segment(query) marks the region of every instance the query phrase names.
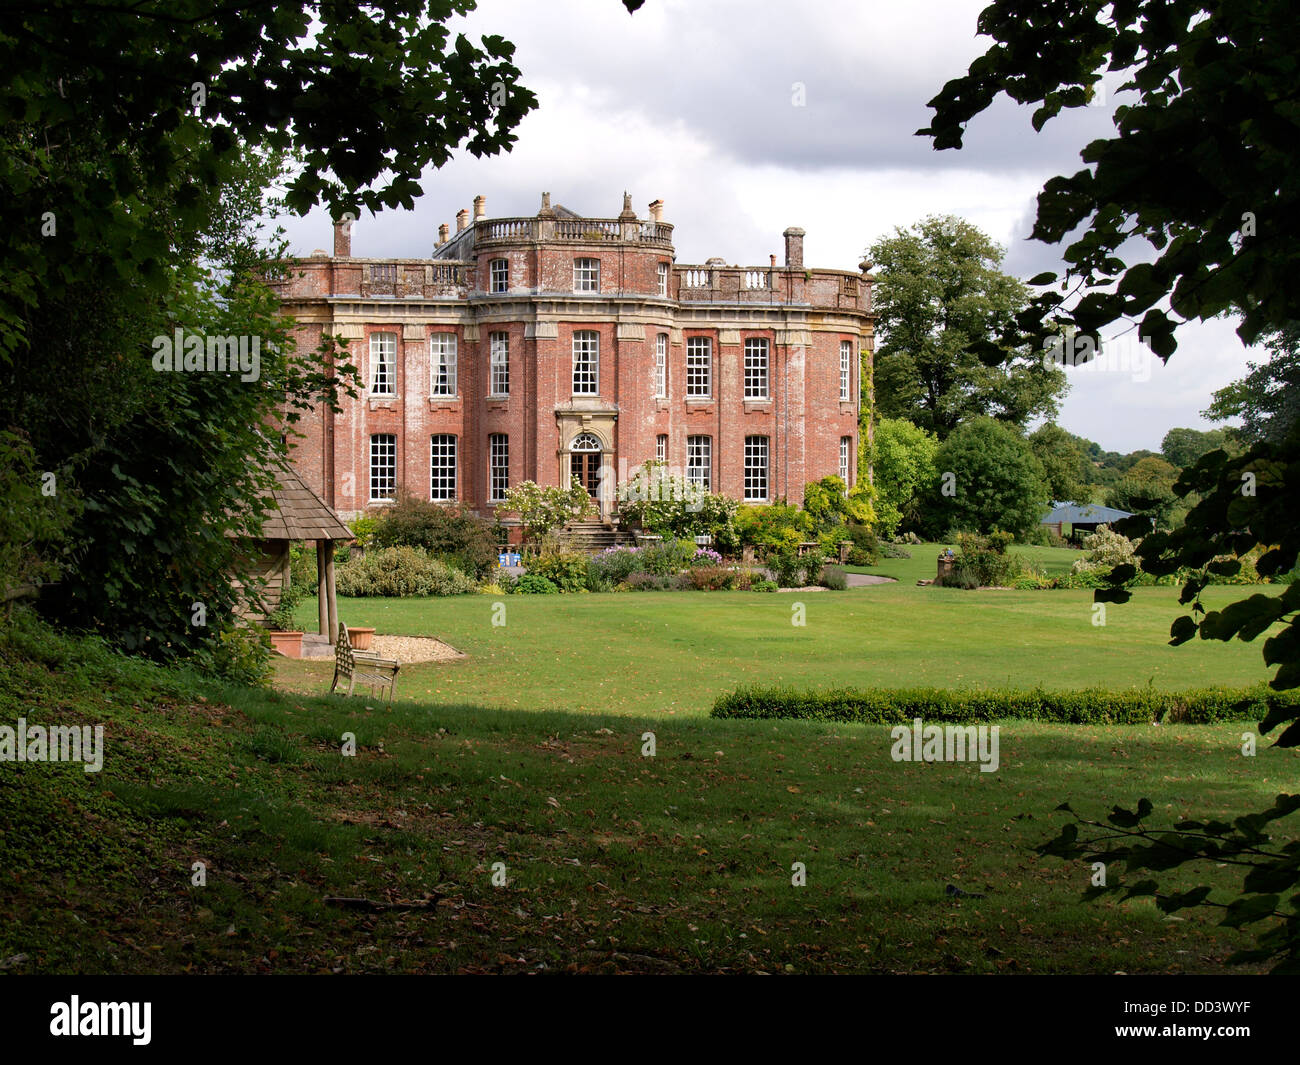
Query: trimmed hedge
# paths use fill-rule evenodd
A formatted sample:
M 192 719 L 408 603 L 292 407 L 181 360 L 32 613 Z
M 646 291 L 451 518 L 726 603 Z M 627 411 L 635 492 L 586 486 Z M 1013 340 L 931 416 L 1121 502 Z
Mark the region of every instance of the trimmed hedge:
M 1300 704 L 1300 692 L 1277 692 L 1260 685 L 1245 689 L 1208 688 L 1173 693 L 1139 688 L 1123 690 L 1086 689 L 1061 691 L 996 689 L 986 690 L 929 688 L 801 691 L 787 688 L 743 688 L 718 698 L 711 711 L 711 717 L 763 719 L 784 718 L 891 725 L 910 722 L 918 717 L 928 721 L 987 722 L 1008 719 L 1089 725 L 1171 723 L 1203 724 L 1243 720 L 1262 720 L 1276 706 Z

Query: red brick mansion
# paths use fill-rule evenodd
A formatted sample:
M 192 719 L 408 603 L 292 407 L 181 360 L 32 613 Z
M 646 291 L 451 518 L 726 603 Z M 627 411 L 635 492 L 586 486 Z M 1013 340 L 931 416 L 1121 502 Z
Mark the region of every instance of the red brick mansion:
M 457 500 L 488 516 L 510 486 L 525 480 L 556 486 L 575 474 L 596 498 L 606 519 L 615 512 L 615 490 L 646 460 L 657 459 L 709 489 L 744 501 L 801 500 L 805 483 L 833 473 L 855 481 L 861 358 L 872 346 L 871 280 L 865 262 L 859 272 L 805 268 L 802 229 L 785 230 L 784 265 L 728 266 L 719 258 L 695 266 L 675 263 L 672 225 L 661 221 L 662 201 L 650 203 L 648 220 L 637 219 L 627 196 L 618 218 L 582 218 L 544 197 L 536 216 L 487 219 L 482 196 L 458 216 L 455 234 L 444 224 L 431 257 L 403 259 L 354 257 L 349 226 L 335 226 L 333 256 L 320 251 L 300 261 L 280 289 L 284 311 L 298 320 L 302 342 L 314 348 L 323 331 L 345 337 L 364 390 L 337 415 L 322 409 L 303 420 L 294 463 L 306 482 L 347 519 L 408 489 L 436 500 Z

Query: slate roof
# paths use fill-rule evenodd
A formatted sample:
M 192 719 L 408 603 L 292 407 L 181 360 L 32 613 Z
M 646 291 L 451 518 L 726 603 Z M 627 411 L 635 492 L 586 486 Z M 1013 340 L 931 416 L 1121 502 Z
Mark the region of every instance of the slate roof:
M 1094 504 L 1054 503 L 1051 511 L 1041 520 L 1040 524 L 1106 524 L 1133 516 L 1129 512 Z

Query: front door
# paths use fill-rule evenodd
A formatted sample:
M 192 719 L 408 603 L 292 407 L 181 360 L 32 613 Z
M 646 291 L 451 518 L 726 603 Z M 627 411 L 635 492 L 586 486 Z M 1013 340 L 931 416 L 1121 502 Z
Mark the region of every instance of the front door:
M 601 460 L 602 456 L 600 452 L 572 452 L 571 457 L 571 473 L 587 490 L 594 500 L 598 499 L 598 493 L 600 478 Z

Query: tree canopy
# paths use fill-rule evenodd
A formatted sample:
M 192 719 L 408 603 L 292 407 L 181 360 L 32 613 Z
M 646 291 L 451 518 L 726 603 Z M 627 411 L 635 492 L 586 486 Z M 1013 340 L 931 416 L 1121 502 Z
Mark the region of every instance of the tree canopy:
M 1027 436 L 1030 447 L 1042 466 L 1049 495 L 1054 502 L 1085 501 L 1087 493 L 1085 486 L 1089 483 L 1090 465 L 1074 436 L 1049 421 Z
M 1239 417 L 1243 423 L 1224 432 L 1247 444 L 1283 441 L 1300 419 L 1300 324 L 1292 322 L 1263 338 L 1270 357 L 1263 363 L 1249 363 L 1246 376 L 1216 391 L 1211 406 L 1203 414 L 1214 420 L 1225 421 Z
M 1169 430 L 1162 439 L 1161 452 L 1164 459 L 1175 467 L 1182 468 L 1191 465 L 1209 452 L 1229 445 L 1229 435 L 1224 429 L 1200 430 L 1184 427 L 1176 427 Z
M 1048 492 L 1044 471 L 1027 441 L 1013 428 L 992 418 L 977 418 L 962 424 L 937 448 L 934 461 L 939 477 L 930 490 L 926 514 L 931 533 L 946 537 L 952 529 L 986 533 L 998 530 L 1022 537 L 1037 525 L 1047 510 Z
M 1045 366 L 1039 351 L 1022 342 L 1006 341 L 1029 298 L 1025 285 L 1000 270 L 1004 250 L 971 224 L 955 216 L 931 217 L 876 242 L 870 250 L 877 276 L 873 299 L 880 341 L 875 352 L 875 407 L 881 417 L 905 418 L 944 439 L 963 419 L 980 416 L 994 417 L 1021 427 L 1035 417 L 1054 414 L 1068 383 L 1061 368 Z
M 903 525 L 913 529 L 920 523 L 920 505 L 926 490 L 936 482 L 935 455 L 938 443 L 934 435 L 903 419 L 882 418 L 875 426 L 870 449 L 878 533 L 886 537 L 893 537 Z
M 42 301 L 88 284 L 133 278 L 164 289 L 166 264 L 203 217 L 227 170 L 253 147 L 280 153 L 296 161 L 285 190 L 285 202 L 297 213 L 324 202 L 334 216 L 413 204 L 424 168 L 443 164 L 461 143 L 476 155 L 509 149 L 515 125 L 536 105 L 535 95 L 520 86 L 511 43 L 496 35 L 476 43 L 447 29 L 448 18 L 472 10 L 473 0 L 378 0 L 362 5 L 279 0 L 252 6 L 232 0 L 171 0 L 165 7 L 113 0 L 92 5 L 70 0 L 6 8 L 0 19 L 0 122 L 6 142 L 0 165 L 7 267 L 0 279 L 0 361 L 12 357 L 29 335 L 29 314 Z
M 314 352 L 298 351 L 272 288 L 283 243 L 259 221 L 276 200 L 299 212 L 324 203 L 335 217 L 413 203 L 424 168 L 442 164 L 459 145 L 479 155 L 507 149 L 535 98 L 518 84 L 512 44 L 494 35 L 476 43 L 447 29 L 448 19 L 473 7 L 469 0 L 380 0 L 361 6 L 286 0 L 251 7 L 228 0 L 175 0 L 168 4 L 51 2 L 0 11 L 0 214 L 6 236 L 5 270 L 0 275 L 0 431 L 21 432 L 21 456 L 5 455 L 0 486 L 33 532 L 22 558 L 5 562 L 5 580 L 59 576 L 40 596 L 39 608 L 71 627 L 99 630 L 119 645 L 164 657 L 221 652 L 239 595 L 231 580 L 247 562 L 239 545 L 258 529 L 272 469 L 304 408 L 335 403 L 353 375 L 344 350 L 328 335 Z M 241 372 L 157 362 L 174 337 L 212 353 L 232 344 L 257 363 Z M 32 498 L 23 470 L 46 474 L 57 495 Z M 59 498 L 58 522 L 33 512 Z

